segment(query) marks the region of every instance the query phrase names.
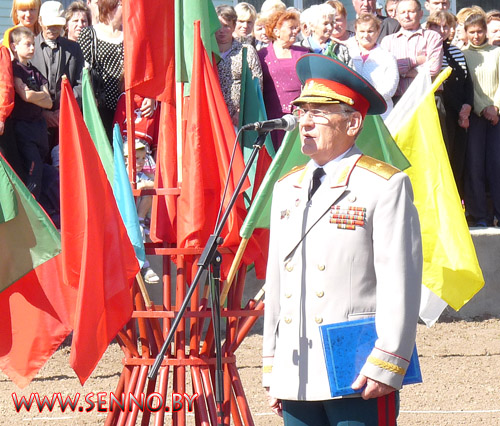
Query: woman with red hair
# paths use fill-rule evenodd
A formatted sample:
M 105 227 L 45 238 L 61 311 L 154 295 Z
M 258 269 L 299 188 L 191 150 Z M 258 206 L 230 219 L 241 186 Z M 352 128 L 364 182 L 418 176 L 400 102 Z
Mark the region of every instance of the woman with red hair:
M 3 44 L 6 48 L 10 49 L 9 42 L 9 37 L 11 30 L 17 26 L 23 26 L 28 28 L 33 32 L 36 37 L 41 31 L 41 27 L 39 23 L 39 13 L 41 5 L 41 0 L 13 0 L 11 12 L 12 19 L 15 26 L 7 29 L 4 35 Z
M 301 84 L 295 72 L 295 65 L 298 59 L 309 51 L 305 48 L 293 45 L 300 30 L 300 15 L 294 11 L 278 11 L 269 17 L 266 27 L 266 34 L 272 43 L 258 51 L 263 73 L 263 96 L 268 119 L 280 118 L 284 115 L 291 112 L 291 101 L 300 96 Z M 271 133 L 274 149 L 278 149 L 284 137 L 284 131 L 278 130 Z

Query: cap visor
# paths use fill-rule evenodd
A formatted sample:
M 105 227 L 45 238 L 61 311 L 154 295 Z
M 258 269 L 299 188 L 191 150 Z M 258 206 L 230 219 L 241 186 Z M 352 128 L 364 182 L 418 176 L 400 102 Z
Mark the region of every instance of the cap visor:
M 309 96 L 305 95 L 307 96 L 301 96 L 290 103 L 293 105 L 297 105 L 305 103 L 329 104 L 337 104 L 342 103 L 339 101 L 329 97 L 315 96 Z

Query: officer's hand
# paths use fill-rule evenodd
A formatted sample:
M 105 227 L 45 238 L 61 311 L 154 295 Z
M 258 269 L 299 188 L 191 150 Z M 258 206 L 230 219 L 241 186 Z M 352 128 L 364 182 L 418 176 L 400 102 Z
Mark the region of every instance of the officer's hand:
M 360 374 L 351 386 L 355 390 L 360 390 L 364 388 L 361 393 L 362 398 L 366 400 L 373 398 L 377 398 L 391 393 L 395 391 L 396 389 L 390 386 L 380 382 L 373 380 Z
M 283 417 L 282 410 L 282 405 L 281 400 L 275 398 L 269 394 L 269 388 L 265 388 L 267 394 L 268 402 L 269 405 L 273 412 L 281 417 Z

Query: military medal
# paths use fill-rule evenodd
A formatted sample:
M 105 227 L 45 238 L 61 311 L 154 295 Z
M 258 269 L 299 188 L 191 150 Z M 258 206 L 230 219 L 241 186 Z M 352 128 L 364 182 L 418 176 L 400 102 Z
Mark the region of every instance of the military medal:
M 362 207 L 354 206 L 342 207 L 338 205 L 332 205 L 330 211 L 330 223 L 337 224 L 337 229 L 342 229 L 355 230 L 357 226 L 364 226 L 366 218 L 366 208 Z

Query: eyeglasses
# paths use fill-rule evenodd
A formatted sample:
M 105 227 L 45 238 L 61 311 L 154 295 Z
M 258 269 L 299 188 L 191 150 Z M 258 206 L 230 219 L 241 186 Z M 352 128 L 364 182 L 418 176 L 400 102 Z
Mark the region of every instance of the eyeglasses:
M 328 124 L 329 120 L 328 116 L 335 114 L 344 114 L 342 111 L 338 112 L 332 112 L 319 109 L 304 109 L 300 107 L 296 107 L 292 112 L 293 115 L 299 119 L 303 118 L 307 113 L 315 124 Z

